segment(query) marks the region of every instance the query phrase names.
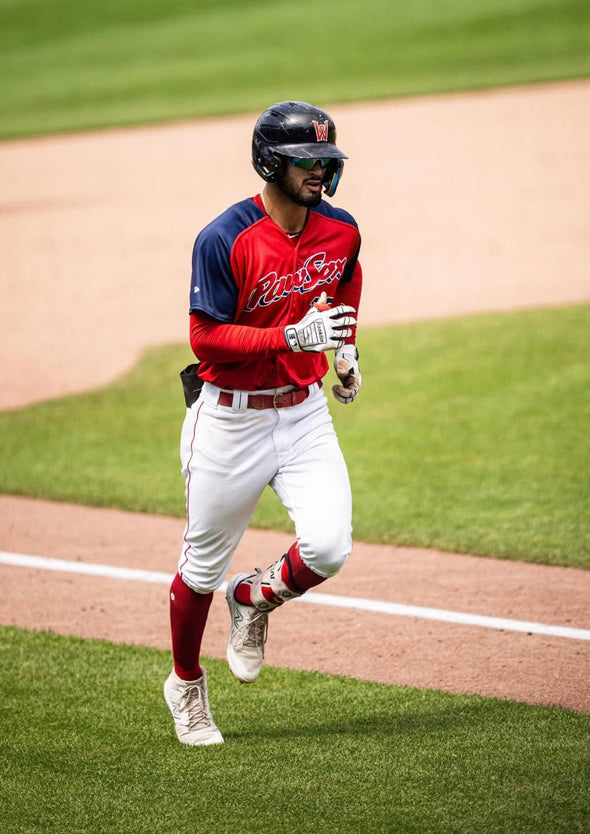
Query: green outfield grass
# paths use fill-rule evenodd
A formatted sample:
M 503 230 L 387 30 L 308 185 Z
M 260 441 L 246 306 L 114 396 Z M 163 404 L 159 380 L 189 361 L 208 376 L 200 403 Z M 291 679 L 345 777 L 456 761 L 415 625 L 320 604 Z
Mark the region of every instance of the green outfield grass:
M 573 78 L 590 75 L 590 7 L 587 0 L 465 0 L 404 0 L 395 3 L 390 0 L 315 0 L 311 2 L 228 0 L 84 0 L 4 0 L 0 5 L 0 138 L 232 113 L 259 112 L 274 101 L 296 97 L 325 104 Z
M 351 406 L 341 406 L 330 398 L 332 413 L 349 466 L 354 493 L 354 534 L 358 540 L 429 547 L 499 557 L 588 568 L 590 564 L 590 531 L 588 520 L 590 490 L 590 305 L 480 316 L 361 331 L 359 338 L 364 384 L 360 398 Z M 174 346 L 150 351 L 132 372 L 105 389 L 0 414 L 0 492 L 180 516 L 184 514 L 184 488 L 178 456 L 179 435 L 184 409 L 178 371 L 192 359 L 188 347 Z M 253 526 L 291 530 L 291 522 L 274 495 L 268 490 L 254 516 Z
M 0 627 L 0 685 L 1 689 L 0 828 L 4 834 L 106 834 L 180 834 L 194 832 L 255 834 L 264 831 L 304 834 L 475 834 L 574 834 L 586 832 L 590 812 L 588 760 L 590 717 L 561 709 L 533 707 L 508 702 L 386 686 L 324 675 L 264 668 L 256 685 L 242 686 L 232 679 L 225 663 L 211 660 L 207 663 L 212 710 L 227 743 L 211 748 L 186 748 L 178 744 L 161 689 L 170 668 L 169 653 Z

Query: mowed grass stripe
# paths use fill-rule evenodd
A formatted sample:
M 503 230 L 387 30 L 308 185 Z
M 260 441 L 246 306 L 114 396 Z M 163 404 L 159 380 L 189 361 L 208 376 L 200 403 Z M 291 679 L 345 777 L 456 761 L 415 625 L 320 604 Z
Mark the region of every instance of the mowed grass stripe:
M 233 680 L 224 662 L 206 659 L 212 710 L 226 743 L 216 748 L 186 748 L 178 744 L 161 689 L 171 663 L 168 652 L 0 627 L 0 685 L 1 689 L 0 826 L 3 832 L 118 832 L 245 832 L 274 831 L 415 834 L 492 832 L 499 833 L 572 834 L 586 832 L 590 801 L 587 789 L 590 716 L 561 709 L 526 706 L 510 702 L 386 686 L 319 674 L 264 668 L 256 685 L 244 686 Z
M 590 19 L 586 0 L 497 0 L 486 2 L 420 0 L 392 3 L 387 0 L 367 0 L 362 4 L 332 0 L 296 4 L 283 0 L 260 2 L 228 0 L 121 0 L 115 4 L 94 0 L 29 0 L 0 3 L 0 136 L 6 137 L 237 113 L 260 112 L 274 101 L 295 98 L 327 104 L 582 77 L 590 75 Z

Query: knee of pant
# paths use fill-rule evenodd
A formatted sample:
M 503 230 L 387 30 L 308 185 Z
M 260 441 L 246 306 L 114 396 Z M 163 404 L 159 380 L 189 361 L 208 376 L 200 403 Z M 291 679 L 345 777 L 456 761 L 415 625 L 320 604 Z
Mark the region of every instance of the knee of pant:
M 199 576 L 190 571 L 185 569 L 181 575 L 182 579 L 188 587 L 196 593 L 202 595 L 217 591 L 222 583 L 218 580 L 210 581 Z
M 305 564 L 313 571 L 321 576 L 328 578 L 338 573 L 345 563 L 351 551 L 352 543 L 349 537 L 328 537 L 324 536 L 315 540 L 309 547 L 300 542 L 300 553 Z
M 178 571 L 186 585 L 198 594 L 206 594 L 219 589 L 223 582 L 225 577 L 225 569 L 215 565 L 206 565 L 190 561 L 185 558 L 182 558 L 178 567 Z

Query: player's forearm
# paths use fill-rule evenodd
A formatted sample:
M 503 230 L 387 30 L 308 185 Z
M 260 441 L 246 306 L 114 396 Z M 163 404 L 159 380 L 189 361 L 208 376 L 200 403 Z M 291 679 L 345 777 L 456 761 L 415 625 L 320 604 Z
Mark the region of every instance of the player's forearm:
M 362 289 L 362 270 L 360 264 L 357 262 L 351 281 L 345 282 L 340 282 L 335 293 L 333 301 L 331 303 L 332 306 L 337 306 L 342 304 L 352 306 L 357 312 L 357 321 L 361 297 Z M 346 342 L 354 344 L 356 337 L 356 325 L 353 329 L 353 333 L 351 338 L 346 339 Z
M 270 352 L 283 351 L 287 349 L 283 327 L 263 328 L 258 328 L 239 325 L 220 323 L 202 314 L 193 312 L 190 317 L 190 343 L 193 351 L 198 358 L 202 360 L 215 362 L 231 362 L 259 355 L 266 355 Z

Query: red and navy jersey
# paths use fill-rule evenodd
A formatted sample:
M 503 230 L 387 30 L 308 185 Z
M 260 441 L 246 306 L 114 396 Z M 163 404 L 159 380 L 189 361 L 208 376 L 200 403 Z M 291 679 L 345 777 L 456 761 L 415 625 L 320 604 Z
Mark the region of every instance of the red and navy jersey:
M 363 274 L 359 263 L 360 235 L 355 219 L 347 212 L 324 201 L 309 210 L 305 226 L 300 236 L 291 237 L 266 214 L 260 195 L 234 204 L 203 229 L 197 238 L 193 248 L 190 311 L 194 326 L 191 333 L 201 333 L 197 325 L 207 320 L 235 327 L 221 331 L 232 344 L 232 351 L 219 350 L 217 356 L 195 337 L 190 343 L 202 362 L 200 373 L 205 379 L 225 388 L 252 390 L 276 387 L 289 384 L 305 385 L 318 380 L 327 372 L 328 364 L 325 354 L 308 352 L 291 353 L 283 336 L 284 327 L 299 321 L 322 292 L 326 291 L 330 305 L 349 304 L 358 309 Z M 240 335 L 239 348 L 233 340 L 234 335 Z

